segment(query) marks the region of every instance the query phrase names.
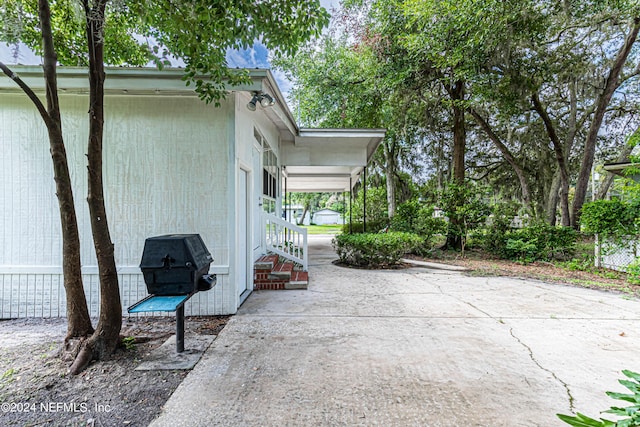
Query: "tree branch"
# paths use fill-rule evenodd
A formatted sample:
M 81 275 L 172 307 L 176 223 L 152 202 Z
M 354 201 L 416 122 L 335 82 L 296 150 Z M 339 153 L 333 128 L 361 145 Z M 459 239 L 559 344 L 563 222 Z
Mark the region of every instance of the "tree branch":
M 2 62 L 0 60 L 0 68 L 3 72 L 6 75 L 14 81 L 22 90 L 32 102 L 35 106 L 48 127 L 54 124 L 46 108 L 38 97 L 28 85 L 15 73 Z

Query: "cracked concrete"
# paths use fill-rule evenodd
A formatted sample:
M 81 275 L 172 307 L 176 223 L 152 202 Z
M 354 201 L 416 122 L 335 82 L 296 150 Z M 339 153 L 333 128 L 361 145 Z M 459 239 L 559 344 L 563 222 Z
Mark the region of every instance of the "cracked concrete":
M 579 411 L 595 417 L 614 403 L 604 392 L 625 390 L 617 382 L 622 369 L 640 371 L 640 302 L 611 293 L 504 277 L 469 277 L 460 272 L 419 267 L 405 270 L 368 271 L 341 268 L 330 264 L 335 257 L 329 245 L 330 237 L 310 238 L 310 285 L 307 291 L 254 291 L 168 402 L 153 426 L 410 426 L 565 426 L 554 414 Z

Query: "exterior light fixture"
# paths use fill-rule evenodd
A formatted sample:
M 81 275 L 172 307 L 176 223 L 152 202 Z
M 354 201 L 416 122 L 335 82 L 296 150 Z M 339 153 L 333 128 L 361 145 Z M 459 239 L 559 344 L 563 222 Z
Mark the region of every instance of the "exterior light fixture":
M 264 93 L 260 91 L 255 91 L 257 92 L 253 92 L 253 97 L 246 106 L 251 111 L 255 111 L 258 103 L 264 108 L 266 108 L 275 105 L 275 100 L 271 95 Z
M 272 106 L 275 104 L 275 99 L 274 101 L 273 97 L 268 94 L 264 93 L 266 94 L 262 94 L 262 98 L 260 101 L 261 106 L 264 108 Z

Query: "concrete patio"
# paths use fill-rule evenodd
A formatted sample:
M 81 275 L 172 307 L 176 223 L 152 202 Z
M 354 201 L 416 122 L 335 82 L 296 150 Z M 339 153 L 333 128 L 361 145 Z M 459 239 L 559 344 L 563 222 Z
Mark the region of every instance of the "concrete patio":
M 617 382 L 623 369 L 640 371 L 640 302 L 616 294 L 513 278 L 469 277 L 460 272 L 420 267 L 402 270 L 372 271 L 341 268 L 330 263 L 335 258 L 328 236 L 310 238 L 310 283 L 307 291 L 254 291 L 166 404 L 161 416 L 151 425 L 163 426 L 565 426 L 554 414 L 578 411 L 594 417 L 614 403 L 604 391 L 625 391 Z

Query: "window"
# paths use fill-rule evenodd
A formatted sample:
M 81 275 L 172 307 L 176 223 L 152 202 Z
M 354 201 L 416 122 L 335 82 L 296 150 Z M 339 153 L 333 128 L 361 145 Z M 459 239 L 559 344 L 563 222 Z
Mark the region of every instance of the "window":
M 263 155 L 262 162 L 262 179 L 263 211 L 270 213 L 276 213 L 276 201 L 279 196 L 279 181 L 280 171 L 277 158 L 266 139 L 254 128 L 254 136 L 261 146 Z

